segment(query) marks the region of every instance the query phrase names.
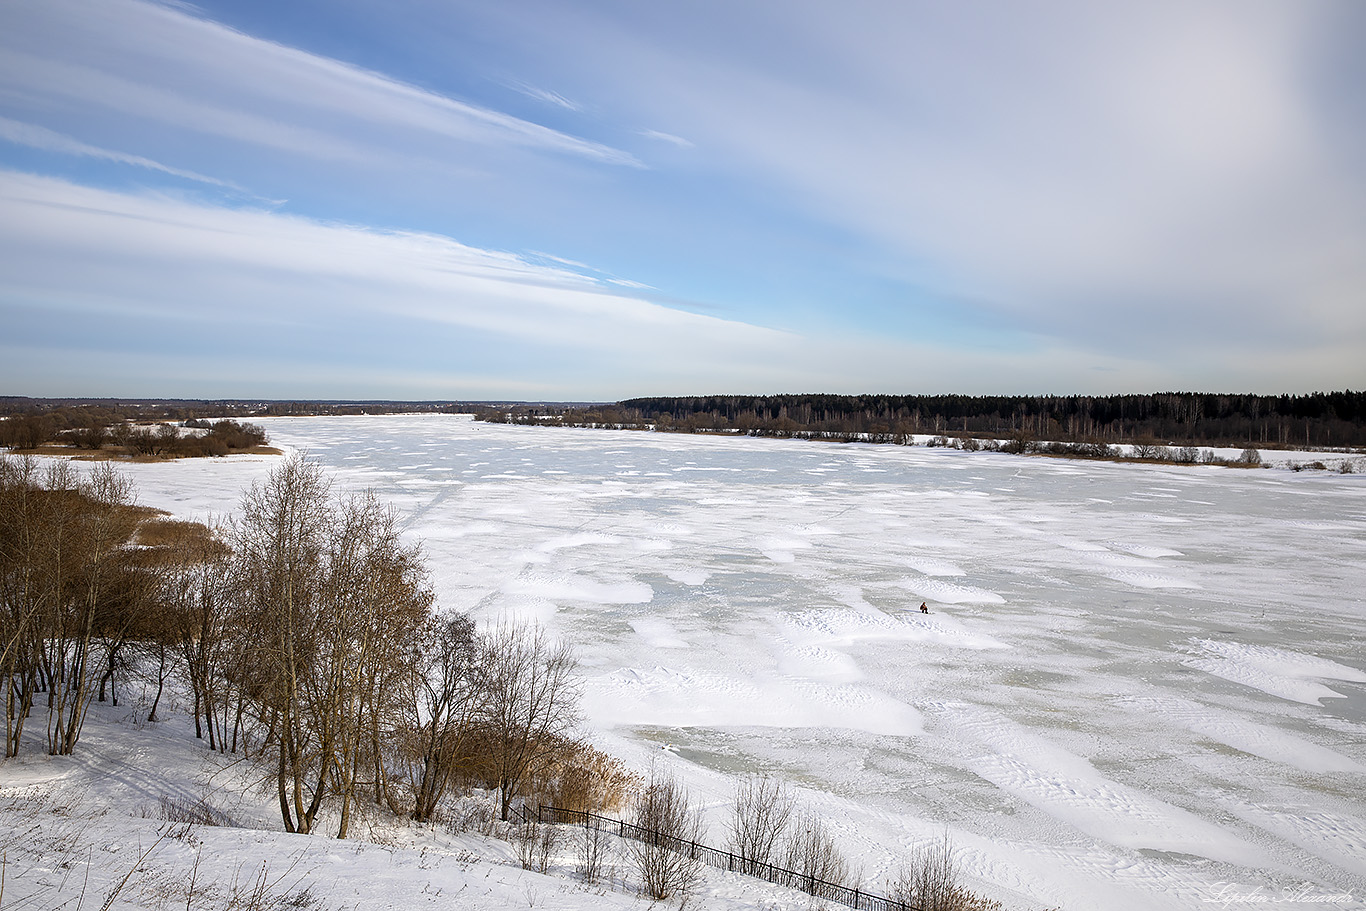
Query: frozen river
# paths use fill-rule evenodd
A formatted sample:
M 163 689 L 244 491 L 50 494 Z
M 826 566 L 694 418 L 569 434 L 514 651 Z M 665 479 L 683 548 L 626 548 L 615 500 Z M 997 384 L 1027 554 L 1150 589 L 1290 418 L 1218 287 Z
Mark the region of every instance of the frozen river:
M 798 786 L 803 803 L 823 814 L 871 884 L 890 871 L 905 848 L 949 832 L 975 885 L 1018 908 L 1195 909 L 1243 895 L 1324 900 L 1366 894 L 1366 476 L 1099 463 L 934 449 L 486 425 L 447 415 L 263 420 L 276 445 L 305 449 L 347 487 L 371 487 L 399 508 L 406 531 L 423 541 L 441 604 L 486 618 L 532 617 L 574 644 L 583 667 L 587 724 L 599 744 L 639 767 L 669 762 L 709 804 L 717 840 L 736 771 L 771 770 Z M 130 465 L 143 502 L 187 516 L 226 512 L 271 460 Z

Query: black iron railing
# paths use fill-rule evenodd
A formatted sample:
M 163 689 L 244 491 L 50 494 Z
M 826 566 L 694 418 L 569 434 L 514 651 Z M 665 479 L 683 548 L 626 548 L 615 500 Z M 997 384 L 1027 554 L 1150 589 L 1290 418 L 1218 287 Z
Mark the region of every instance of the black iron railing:
M 748 859 L 736 854 L 633 825 L 624 821 L 584 811 L 540 806 L 535 817 L 539 822 L 590 826 L 617 836 L 671 849 L 714 867 L 759 878 L 775 884 L 796 889 L 821 899 L 835 902 L 860 911 L 920 911 L 915 906 L 837 883 L 828 882 L 807 874 Z

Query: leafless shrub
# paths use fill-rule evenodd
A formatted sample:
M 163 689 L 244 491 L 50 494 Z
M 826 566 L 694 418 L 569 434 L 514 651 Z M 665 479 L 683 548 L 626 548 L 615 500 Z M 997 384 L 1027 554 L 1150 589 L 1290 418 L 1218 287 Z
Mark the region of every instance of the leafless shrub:
M 212 806 L 203 798 L 193 799 L 179 798 L 163 795 L 159 802 L 159 818 L 172 822 L 206 826 L 236 827 L 237 823 L 226 813 Z
M 281 882 L 291 873 L 298 862 L 298 858 L 281 876 L 271 879 L 269 864 L 264 863 L 252 881 L 241 885 L 234 883 L 224 907 L 224 911 L 308 911 L 322 905 L 322 899 L 312 892 L 312 885 L 301 888 L 280 888 Z
M 541 826 L 533 820 L 526 820 L 512 824 L 508 832 L 509 840 L 516 850 L 518 859 L 523 869 L 528 870 L 534 869 L 537 851 L 537 843 L 540 833 Z
M 903 865 L 896 879 L 891 882 L 888 897 L 923 911 L 1002 911 L 1001 903 L 977 895 L 961 885 L 953 848 L 947 834 L 942 840 L 922 846 L 913 852 Z
M 749 775 L 737 781 L 731 822 L 730 847 L 741 859 L 741 872 L 752 873 L 761 865 L 770 863 L 782 836 L 793 814 L 794 802 L 783 783 L 779 779 Z
M 1133 458 L 1142 459 L 1153 459 L 1160 458 L 1159 450 L 1164 448 L 1159 442 L 1151 438 L 1142 438 L 1135 441 L 1131 444 L 1131 452 Z
M 559 827 L 552 825 L 541 825 L 536 839 L 535 854 L 535 866 L 538 872 L 545 873 L 549 870 L 550 861 L 559 847 L 562 833 Z
M 472 797 L 455 800 L 444 814 L 444 828 L 453 833 L 472 832 L 486 836 L 492 835 L 498 824 L 498 810 L 493 801 Z
M 691 806 L 687 791 L 678 779 L 657 769 L 652 770 L 649 781 L 637 799 L 631 822 L 645 833 L 627 844 L 627 852 L 640 876 L 643 891 L 655 900 L 664 900 L 676 895 L 687 896 L 693 891 L 701 875 L 702 863 L 689 848 L 699 840 L 702 824 L 700 812 Z
M 596 883 L 602 876 L 611 851 L 611 833 L 603 829 L 600 820 L 586 813 L 583 825 L 575 828 L 574 839 L 578 857 L 577 871 L 588 883 Z
M 1262 458 L 1259 450 L 1253 447 L 1247 447 L 1242 450 L 1237 460 L 1239 464 L 1250 465 L 1262 465 Z
M 822 820 L 815 813 L 804 813 L 795 823 L 785 846 L 782 866 L 799 873 L 810 883 L 822 882 L 841 885 L 850 881 L 848 863 L 839 850 Z

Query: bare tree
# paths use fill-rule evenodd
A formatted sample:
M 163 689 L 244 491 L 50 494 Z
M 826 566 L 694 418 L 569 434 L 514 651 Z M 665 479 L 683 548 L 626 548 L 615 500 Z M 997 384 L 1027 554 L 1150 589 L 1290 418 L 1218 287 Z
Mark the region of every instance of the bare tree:
M 433 600 L 419 548 L 401 543 L 394 513 L 369 492 L 341 501 L 328 552 L 326 582 L 323 589 L 324 617 L 321 625 L 325 633 L 320 654 L 325 672 L 316 675 L 316 712 L 332 716 L 324 726 L 336 729 L 335 786 L 342 798 L 339 837 L 345 837 L 360 777 L 369 773 L 375 801 L 399 808 L 390 792 L 386 745 L 392 742 L 405 706 L 414 701 L 413 677 L 420 664 L 421 634 L 427 623 Z
M 57 494 L 57 521 L 61 526 L 50 566 L 54 575 L 45 653 L 48 681 L 48 749 L 53 755 L 68 755 L 73 751 L 94 693 L 95 680 L 114 659 L 113 646 L 125 639 L 118 627 L 131 617 L 130 604 L 110 605 L 116 598 L 137 599 L 121 552 L 140 520 L 131 508 L 133 501 L 132 483 L 106 463 L 94 470 L 87 482 L 77 481 L 56 463 L 49 472 L 48 491 Z
M 235 678 L 240 683 L 242 674 L 229 674 L 230 653 L 241 647 L 236 606 L 230 596 L 231 552 L 224 539 L 225 528 L 198 526 L 194 533 L 177 535 L 169 547 L 170 552 L 160 577 L 170 628 L 169 634 L 190 684 L 196 737 L 207 738 L 210 749 L 226 752 L 229 748 L 227 732 Z
M 741 858 L 741 872 L 753 874 L 760 865 L 771 863 L 782 836 L 793 814 L 794 802 L 781 780 L 765 776 L 747 775 L 737 782 L 732 816 L 730 837 L 732 850 Z
M 37 460 L 30 455 L 15 459 L 0 457 L 0 678 L 4 685 L 6 727 L 5 758 L 16 756 L 26 720 L 30 713 L 38 686 L 43 619 L 40 615 L 43 603 L 37 540 L 45 524 L 43 515 L 47 500 L 41 491 Z
M 254 643 L 245 655 L 249 665 L 238 670 L 252 675 L 251 687 L 262 708 L 267 730 L 262 747 L 273 754 L 279 804 L 286 831 L 309 833 L 332 772 L 335 732 L 308 724 L 306 688 L 316 652 L 324 558 L 332 519 L 329 502 L 329 486 L 319 466 L 295 455 L 280 465 L 263 484 L 254 484 L 242 499 L 240 520 L 233 529 L 237 581 Z
M 476 642 L 474 624 L 466 614 L 455 613 L 431 620 L 423 631 L 422 658 L 417 671 L 408 727 L 412 734 L 410 778 L 414 800 L 413 819 L 426 822 L 432 818 L 453 777 L 466 760 L 472 716 L 477 709 L 475 672 Z
M 807 881 L 804 887 L 810 894 L 819 894 L 819 882 L 843 886 L 849 878 L 848 863 L 839 850 L 827 827 L 818 815 L 809 812 L 801 814 L 791 826 L 792 832 L 786 843 L 782 862 L 783 866 L 800 874 Z
M 701 875 L 702 863 L 695 854 L 702 827 L 701 813 L 691 805 L 688 793 L 679 780 L 666 772 L 653 768 L 649 780 L 637 799 L 631 823 L 640 829 L 625 848 L 640 876 L 643 890 L 654 900 L 664 900 L 676 895 L 688 896 L 694 889 Z
M 273 763 L 282 818 L 287 831 L 310 833 L 326 795 L 340 797 L 339 837 L 346 837 L 361 785 L 371 786 L 374 800 L 399 812 L 401 802 L 390 781 L 398 772 L 394 759 L 415 694 L 422 653 L 421 633 L 431 617 L 432 598 L 419 548 L 401 542 L 394 512 L 369 493 L 334 499 L 319 467 L 294 456 L 246 494 L 232 540 L 235 545 L 233 587 L 238 604 L 235 633 L 251 643 L 236 653 L 242 665 L 228 671 L 239 677 L 242 696 L 254 704 L 260 725 L 256 758 Z
M 578 722 L 579 691 L 573 673 L 577 664 L 568 645 L 551 641 L 541 627 L 503 622 L 481 636 L 477 661 L 481 706 L 478 721 L 485 735 L 489 781 L 499 789 L 501 819 L 507 820 L 511 802 L 528 771 L 549 756 L 556 738 L 566 736 Z

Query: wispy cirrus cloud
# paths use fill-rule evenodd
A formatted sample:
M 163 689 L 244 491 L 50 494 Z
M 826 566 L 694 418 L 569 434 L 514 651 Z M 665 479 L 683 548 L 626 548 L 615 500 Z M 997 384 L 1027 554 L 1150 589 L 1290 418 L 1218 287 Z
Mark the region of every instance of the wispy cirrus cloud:
M 648 139 L 660 141 L 682 148 L 694 148 L 695 144 L 687 139 L 664 132 L 650 129 L 641 131 L 640 135 Z
M 340 364 L 384 362 L 431 374 L 450 367 L 453 379 L 477 362 L 488 370 L 484 385 L 542 383 L 549 389 L 563 370 L 582 371 L 581 388 L 619 382 L 623 374 L 651 387 L 700 369 L 738 379 L 784 370 L 802 341 L 791 333 L 666 307 L 632 295 L 611 282 L 509 253 L 479 249 L 437 235 L 336 224 L 271 212 L 206 205 L 157 195 L 114 192 L 35 175 L 0 171 L 0 203 L 8 215 L 0 224 L 0 283 L 7 291 L 0 311 L 32 349 L 57 349 L 85 327 L 101 325 L 169 351 L 199 350 L 218 358 L 239 344 L 247 352 L 282 348 L 329 371 Z M 313 352 L 317 339 L 340 333 L 339 346 Z M 84 367 L 75 362 L 53 366 L 79 374 Z
M 0 116 L 0 139 L 32 148 L 126 164 L 161 172 L 170 175 L 238 191 L 243 189 L 232 183 L 193 172 L 168 166 L 148 158 L 93 146 L 47 128 L 14 120 Z
M 631 154 L 338 60 L 248 35 L 208 19 L 141 0 L 52 0 L 39 4 L 23 4 L 8 10 L 0 42 L 0 89 L 29 106 L 56 109 L 91 106 L 183 129 L 324 159 L 342 157 L 374 163 L 393 157 L 451 157 L 451 145 L 524 149 L 612 165 L 640 166 Z
M 510 85 L 517 91 L 531 98 L 577 113 L 583 110 L 582 106 L 559 93 L 520 82 L 515 82 Z
M 1358 385 L 1366 375 L 1353 350 L 1366 350 L 1366 312 L 1359 300 L 1366 278 L 1366 123 L 1360 90 L 1366 17 L 1355 4 L 1274 2 L 1234 5 L 1173 0 L 1110 4 L 1049 0 L 1024 7 L 977 2 L 884 4 L 762 0 L 738 5 L 702 0 L 686 9 L 635 5 L 606 15 L 558 16 L 548 3 L 519 18 L 518 28 L 554 30 L 565 53 L 552 64 L 611 97 L 616 110 L 695 141 L 700 165 L 857 238 L 857 264 L 904 284 L 911 307 L 932 288 L 949 312 L 968 299 L 1001 325 L 1043 336 L 1057 344 L 1147 359 L 1155 382 L 1196 358 L 1301 365 L 1306 374 Z M 1228 369 L 1228 380 L 1264 389 L 1251 370 Z M 1332 372 L 1319 369 L 1326 349 L 1334 350 Z M 698 27 L 724 17 L 724 32 Z
M 327 222 L 269 211 L 223 207 L 146 193 L 116 192 L 19 172 L 0 170 L 0 288 L 0 325 L 0 384 L 18 394 L 155 394 L 201 395 L 578 398 L 613 400 L 635 395 L 746 390 L 768 393 L 807 387 L 851 394 L 878 388 L 989 393 L 999 388 L 973 349 L 847 332 L 799 333 L 672 308 L 644 298 L 629 280 L 616 279 L 584 265 L 473 247 L 439 235 Z M 1029 377 L 1045 388 L 1083 388 L 1104 370 L 1107 382 L 1132 383 L 1156 376 L 1175 386 L 1181 376 L 1217 379 L 1234 366 L 1216 354 L 1193 370 L 1154 374 L 1151 362 L 1042 342 L 1031 350 L 996 351 L 991 369 Z M 1275 377 L 1298 368 L 1291 360 L 1271 358 L 1253 365 L 1259 375 Z M 1324 350 L 1325 371 L 1340 352 Z

